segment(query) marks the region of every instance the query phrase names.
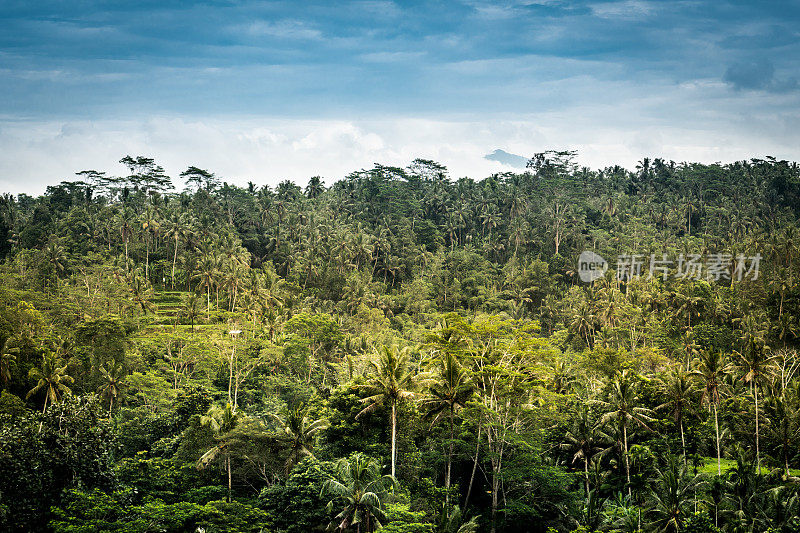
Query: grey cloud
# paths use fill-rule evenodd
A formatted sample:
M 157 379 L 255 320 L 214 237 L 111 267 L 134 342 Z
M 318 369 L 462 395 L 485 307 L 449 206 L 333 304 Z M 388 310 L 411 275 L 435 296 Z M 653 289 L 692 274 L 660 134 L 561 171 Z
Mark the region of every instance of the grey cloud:
M 723 76 L 723 80 L 736 90 L 758 90 L 774 92 L 785 92 L 798 89 L 798 81 L 794 78 L 785 78 L 776 76 L 775 68 L 770 60 L 758 60 L 735 63 L 729 66 Z

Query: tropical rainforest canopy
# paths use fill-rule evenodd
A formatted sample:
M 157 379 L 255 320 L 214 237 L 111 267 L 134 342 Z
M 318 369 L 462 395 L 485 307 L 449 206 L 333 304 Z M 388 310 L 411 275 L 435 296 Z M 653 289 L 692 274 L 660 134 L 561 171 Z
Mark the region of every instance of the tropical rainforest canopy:
M 89 169 L 37 196 L 0 197 L 0 528 L 4 531 L 215 531 L 297 533 L 336 529 L 351 532 L 679 532 L 800 532 L 800 271 L 800 168 L 773 158 L 709 165 L 643 159 L 635 170 L 578 168 L 571 152 L 546 152 L 531 158 L 527 172 L 454 179 L 434 161 L 415 160 L 406 168 L 376 165 L 330 184 L 314 176 L 304 189 L 287 180 L 275 187 L 235 186 L 193 165 L 180 175 L 187 188 L 178 193 L 162 168 L 150 158 L 125 156 L 123 177 Z M 635 255 L 643 257 L 642 275 L 618 276 L 613 265 L 594 282 L 582 282 L 577 258 L 586 249 L 610 260 Z M 686 273 L 682 258 L 722 258 L 721 269 Z M 759 271 L 737 276 L 738 257 L 760 258 Z M 650 259 L 673 259 L 676 271 L 648 273 Z

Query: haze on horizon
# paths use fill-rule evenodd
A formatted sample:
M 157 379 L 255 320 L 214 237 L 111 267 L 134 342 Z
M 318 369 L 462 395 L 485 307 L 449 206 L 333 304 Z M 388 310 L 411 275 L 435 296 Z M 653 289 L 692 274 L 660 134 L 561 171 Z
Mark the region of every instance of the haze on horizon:
M 87 167 L 122 174 L 118 160 L 126 154 L 153 156 L 174 177 L 190 164 L 209 169 L 233 183 L 274 184 L 287 177 L 300 183 L 317 174 L 332 180 L 377 162 L 404 166 L 418 156 L 447 164 L 453 176 L 481 177 L 515 167 L 483 157 L 498 149 L 524 157 L 548 149 L 575 149 L 580 163 L 595 168 L 617 163 L 631 168 L 643 157 L 709 162 L 767 156 L 799 160 L 800 85 L 794 75 L 798 70 L 800 5 L 789 2 L 536 1 L 427 3 L 379 1 L 346 2 L 336 7 L 323 3 L 243 2 L 143 2 L 122 6 L 109 2 L 3 2 L 0 11 L 0 151 L 0 192 L 37 193 Z

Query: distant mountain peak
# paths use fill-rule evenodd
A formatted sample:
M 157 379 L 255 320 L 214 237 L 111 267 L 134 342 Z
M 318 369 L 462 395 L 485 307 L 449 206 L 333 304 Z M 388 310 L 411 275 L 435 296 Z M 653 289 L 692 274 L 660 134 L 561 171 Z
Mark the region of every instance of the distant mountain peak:
M 492 153 L 485 155 L 484 158 L 491 161 L 496 161 L 504 165 L 519 169 L 525 169 L 529 159 L 525 157 L 507 152 L 501 149 L 495 149 Z

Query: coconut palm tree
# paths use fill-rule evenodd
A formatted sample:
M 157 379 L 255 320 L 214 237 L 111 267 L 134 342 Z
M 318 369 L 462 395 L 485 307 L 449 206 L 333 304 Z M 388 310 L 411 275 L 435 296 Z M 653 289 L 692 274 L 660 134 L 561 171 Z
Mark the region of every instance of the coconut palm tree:
M 65 271 L 66 259 L 67 261 L 65 250 L 58 240 L 51 240 L 44 249 L 43 252 L 47 261 L 51 265 L 56 276 L 58 279 Z
M 598 420 L 593 419 L 591 411 L 586 405 L 582 405 L 574 416 L 571 428 L 567 430 L 564 436 L 564 442 L 559 445 L 562 450 L 572 455 L 571 463 L 582 462 L 584 471 L 584 481 L 586 497 L 589 498 L 590 491 L 589 478 L 589 464 L 594 457 L 603 455 L 611 449 L 603 445 L 611 438 L 602 430 L 602 426 Z
M 601 423 L 616 422 L 622 433 L 623 445 L 623 450 L 625 461 L 626 477 L 629 495 L 631 491 L 630 486 L 630 464 L 628 446 L 628 427 L 632 422 L 649 430 L 646 422 L 653 421 L 651 409 L 638 406 L 639 402 L 638 392 L 631 375 L 625 369 L 611 385 L 608 401 L 598 401 L 605 413 L 601 418 Z
M 156 308 L 151 300 L 153 292 L 152 288 L 146 276 L 141 272 L 141 267 L 137 267 L 131 274 L 129 281 L 129 289 L 134 305 L 138 304 L 145 315 L 149 312 L 155 312 Z
M 395 478 L 396 466 L 396 443 L 397 413 L 398 403 L 404 399 L 413 399 L 417 397 L 418 379 L 409 369 L 410 351 L 408 347 L 399 350 L 396 346 L 382 346 L 377 361 L 370 361 L 369 365 L 372 370 L 369 380 L 361 387 L 370 395 L 360 401 L 369 405 L 357 414 L 357 418 L 373 411 L 387 402 L 391 408 L 391 476 Z
M 156 238 L 161 228 L 158 211 L 153 205 L 148 205 L 142 215 L 140 220 L 146 247 L 145 278 L 149 280 L 149 263 L 151 239 L 151 234 Z
M 786 478 L 790 477 L 789 461 L 792 451 L 800 439 L 800 409 L 796 387 L 785 389 L 779 394 L 772 394 L 767 397 L 764 406 L 767 417 L 773 422 L 767 426 L 769 440 L 778 445 Z
M 207 297 L 207 318 L 210 319 L 210 293 L 211 289 L 215 284 L 216 277 L 218 272 L 218 264 L 214 257 L 207 254 L 201 259 L 199 266 L 199 272 L 195 276 L 198 280 L 198 289 L 206 288 Z
M 41 390 L 45 390 L 45 399 L 42 412 L 45 412 L 49 401 L 51 405 L 58 402 L 60 398 L 60 394 L 71 394 L 71 390 L 67 385 L 72 384 L 75 380 L 67 374 L 67 370 L 68 364 L 48 350 L 43 354 L 41 368 L 32 368 L 29 372 L 29 378 L 37 380 L 37 385 L 26 394 L 26 400 Z
M 100 396 L 109 400 L 109 415 L 110 417 L 114 401 L 118 398 L 122 388 L 124 387 L 123 381 L 125 376 L 123 366 L 118 363 L 112 363 L 107 366 L 100 366 L 99 371 L 101 376 L 102 382 L 98 389 Z
M 198 295 L 193 292 L 182 296 L 181 300 L 182 304 L 181 311 L 182 315 L 190 319 L 191 329 L 192 333 L 194 330 L 194 322 L 200 314 L 200 301 Z
M 717 351 L 703 350 L 695 361 L 695 369 L 691 374 L 701 384 L 701 402 L 709 407 L 714 417 L 716 440 L 718 471 L 718 476 L 721 476 L 721 452 L 718 410 L 722 396 L 725 390 L 725 377 L 730 371 L 730 366 L 725 355 Z
M 212 405 L 207 412 L 200 420 L 201 425 L 208 427 L 211 431 L 217 444 L 207 450 L 200 458 L 196 465 L 198 469 L 204 469 L 218 457 L 223 457 L 227 474 L 228 493 L 227 498 L 231 502 L 232 480 L 230 447 L 232 443 L 230 437 L 232 432 L 240 421 L 240 417 L 229 402 L 224 408 L 217 405 Z
M 698 476 L 689 474 L 686 464 L 680 464 L 673 455 L 669 455 L 665 464 L 649 487 L 648 509 L 646 515 L 649 519 L 650 530 L 659 533 L 676 533 L 680 531 L 684 519 L 692 514 L 693 510 L 692 506 L 695 492 L 702 482 Z
M 342 458 L 336 463 L 335 478 L 328 479 L 323 485 L 321 493 L 332 497 L 326 508 L 330 513 L 338 502 L 343 508 L 335 517 L 328 528 L 338 531 L 347 531 L 354 527 L 357 533 L 369 533 L 382 526 L 381 521 L 386 518 L 383 511 L 384 503 L 395 484 L 394 476 L 380 475 L 380 467 L 376 461 L 358 453 L 348 458 Z
M 451 481 L 451 470 L 454 440 L 454 424 L 455 412 L 466 404 L 474 389 L 467 372 L 460 364 L 454 355 L 446 352 L 437 362 L 436 377 L 429 389 L 429 398 L 424 402 L 429 409 L 428 416 L 434 417 L 434 423 L 444 414 L 448 416 L 449 430 L 449 445 L 445 477 L 446 499 L 449 504 L 449 492 Z
M 738 367 L 742 376 L 742 380 L 750 385 L 754 400 L 755 433 L 756 443 L 756 460 L 758 473 L 761 475 L 759 399 L 759 390 L 764 383 L 771 371 L 776 357 L 768 353 L 769 348 L 764 343 L 763 334 L 757 331 L 747 330 L 744 336 L 745 346 L 742 353 L 735 352 L 738 359 Z
M 0 346 L 0 380 L 2 380 L 3 385 L 6 386 L 11 379 L 12 369 L 16 362 L 16 356 L 19 352 L 19 348 L 12 346 L 13 341 L 13 337 L 7 337 Z
M 449 512 L 443 512 L 440 523 L 437 529 L 437 533 L 477 533 L 479 527 L 478 520 L 479 516 L 474 516 L 467 520 L 464 513 L 460 507 L 456 506 Z
M 285 472 L 287 476 L 291 468 L 305 456 L 313 456 L 314 440 L 317 434 L 329 426 L 329 422 L 325 419 L 310 420 L 307 415 L 307 411 L 302 404 L 288 411 L 286 417 L 275 417 L 280 426 L 280 431 L 288 441 L 289 455 L 285 463 Z
M 586 346 L 590 349 L 594 346 L 590 336 L 594 331 L 594 326 L 595 316 L 589 303 L 584 301 L 574 311 L 570 321 L 569 328 L 570 332 L 576 334 L 586 342 Z
M 691 412 L 697 392 L 696 384 L 692 381 L 691 376 L 684 371 L 681 367 L 676 366 L 665 376 L 659 379 L 659 382 L 662 392 L 667 399 L 667 401 L 656 407 L 656 410 L 668 409 L 680 431 L 684 466 L 687 466 L 686 451 L 686 446 L 683 421 L 685 416 Z
M 166 237 L 174 240 L 173 259 L 171 273 L 171 286 L 174 290 L 175 280 L 175 272 L 179 245 L 181 241 L 187 238 L 192 233 L 192 222 L 188 215 L 184 213 L 180 213 L 175 211 L 169 219 L 165 233 Z

